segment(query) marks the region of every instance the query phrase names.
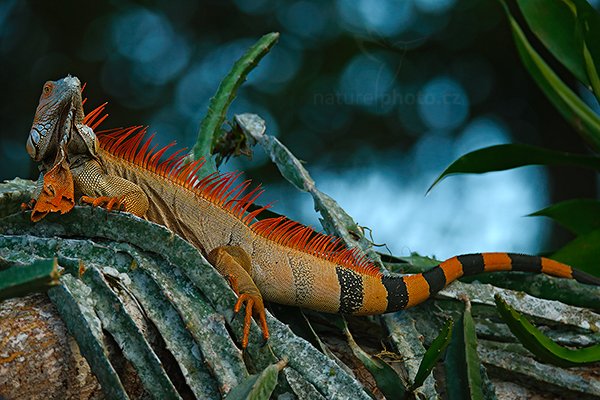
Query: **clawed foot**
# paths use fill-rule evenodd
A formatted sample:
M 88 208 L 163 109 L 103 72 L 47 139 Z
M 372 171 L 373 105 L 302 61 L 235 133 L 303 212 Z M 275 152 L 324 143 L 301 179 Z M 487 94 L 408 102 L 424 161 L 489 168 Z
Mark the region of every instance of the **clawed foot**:
M 234 312 L 237 314 L 245 303 L 245 313 L 242 343 L 243 350 L 247 347 L 251 323 L 251 319 L 253 315 L 257 318 L 262 331 L 264 341 L 263 346 L 266 344 L 269 338 L 269 334 L 264 306 L 262 298 L 260 295 L 255 295 L 247 293 L 244 293 L 239 296 L 234 308 Z
M 123 196 L 119 197 L 115 197 L 103 196 L 97 197 L 81 196 L 81 202 L 92 205 L 93 208 L 99 206 L 106 209 L 108 211 L 112 211 L 114 210 L 121 211 L 124 209 Z
M 242 342 L 241 344 L 243 349 L 247 348 L 252 317 L 255 317 L 261 328 L 264 340 L 263 347 L 267 342 L 269 336 L 263 300 L 260 291 L 254 282 L 251 276 L 252 266 L 252 260 L 246 251 L 242 248 L 238 246 L 221 246 L 211 250 L 207 255 L 207 260 L 222 274 L 238 297 L 238 299 L 234 307 L 234 318 L 245 304 L 245 313 Z

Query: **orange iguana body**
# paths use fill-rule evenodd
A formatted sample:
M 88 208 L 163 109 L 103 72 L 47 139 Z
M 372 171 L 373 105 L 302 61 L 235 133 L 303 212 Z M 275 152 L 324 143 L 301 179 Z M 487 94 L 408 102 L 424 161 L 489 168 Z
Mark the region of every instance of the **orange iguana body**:
M 27 147 L 32 158 L 43 163 L 44 185 L 35 205 L 32 219 L 39 220 L 48 212 L 68 212 L 73 204 L 69 199 L 81 197 L 82 202 L 110 207 L 118 207 L 165 226 L 195 245 L 228 280 L 239 296 L 235 311 L 246 305 L 246 323 L 242 346 L 246 347 L 251 315 L 257 315 L 266 340 L 268 331 L 264 315 L 263 299 L 325 312 L 359 315 L 377 314 L 401 310 L 423 302 L 450 283 L 462 276 L 484 272 L 517 270 L 542 273 L 565 278 L 573 278 L 583 283 L 600 285 L 599 279 L 547 258 L 507 253 L 486 253 L 457 256 L 445 261 L 425 273 L 408 276 L 384 275 L 358 251 L 346 248 L 336 238 L 317 233 L 310 228 L 282 217 L 254 220 L 265 207 L 250 212 L 249 208 L 261 194 L 259 187 L 249 191 L 250 181 L 236 183 L 240 173 L 214 174 L 202 179 L 196 178 L 203 161 L 184 164 L 179 151 L 162 162 L 162 157 L 169 146 L 160 150 L 151 147 L 151 137 L 147 139 L 145 129 L 138 127 L 106 131 L 95 136 L 94 131 L 103 119 L 104 104 L 84 117 L 78 78 L 67 77 L 59 81 L 46 83 L 34 121 Z M 54 128 L 65 135 L 45 131 L 38 122 L 48 120 L 48 108 L 41 105 L 51 102 L 53 95 L 63 114 L 52 117 L 59 121 L 66 121 Z M 69 187 L 74 187 L 74 193 L 69 194 Z

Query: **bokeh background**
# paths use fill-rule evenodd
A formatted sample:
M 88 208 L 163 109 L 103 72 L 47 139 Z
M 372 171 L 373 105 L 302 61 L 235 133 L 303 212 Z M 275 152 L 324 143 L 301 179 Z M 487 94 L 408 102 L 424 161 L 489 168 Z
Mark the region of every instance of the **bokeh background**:
M 580 169 L 531 167 L 498 173 L 447 178 L 426 197 L 427 187 L 451 162 L 464 153 L 493 144 L 519 142 L 572 152 L 587 152 L 584 145 L 543 96 L 520 64 L 500 2 L 479 0 L 320 0 L 148 1 L 29 1 L 1 0 L 0 5 L 0 62 L 2 95 L 0 99 L 0 179 L 38 176 L 24 146 L 43 83 L 72 73 L 86 83 L 90 107 L 109 100 L 109 118 L 104 128 L 147 123 L 163 145 L 173 140 L 189 148 L 195 141 L 198 125 L 219 82 L 242 52 L 263 34 L 273 31 L 281 32 L 280 42 L 249 77 L 229 113 L 256 112 L 268 122 L 268 133 L 276 136 L 304 161 L 320 189 L 334 198 L 362 225 L 371 229 L 375 243 L 385 243 L 392 253 L 405 256 L 412 251 L 444 258 L 460 253 L 483 251 L 521 251 L 531 253 L 548 251 L 569 240 L 567 233 L 543 220 L 524 216 L 557 201 L 576 197 L 598 197 L 598 175 Z M 241 169 L 268 188 L 262 202 L 278 199 L 273 210 L 311 225 L 320 226 L 310 196 L 289 186 L 259 148 L 252 160 L 232 159 L 226 169 Z M 589 92 L 576 87 L 580 94 L 592 102 Z M 558 63 L 540 49 L 559 70 Z

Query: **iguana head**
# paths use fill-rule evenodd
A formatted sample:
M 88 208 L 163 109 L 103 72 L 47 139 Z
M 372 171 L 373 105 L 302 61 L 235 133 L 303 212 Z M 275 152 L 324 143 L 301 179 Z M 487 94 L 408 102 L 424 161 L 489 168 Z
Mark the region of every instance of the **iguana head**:
M 31 158 L 36 161 L 53 162 L 56 158 L 58 151 L 68 143 L 74 125 L 81 125 L 84 117 L 81 94 L 81 86 L 79 78 L 68 76 L 57 81 L 49 81 L 44 84 L 42 92 L 28 139 L 26 147 Z

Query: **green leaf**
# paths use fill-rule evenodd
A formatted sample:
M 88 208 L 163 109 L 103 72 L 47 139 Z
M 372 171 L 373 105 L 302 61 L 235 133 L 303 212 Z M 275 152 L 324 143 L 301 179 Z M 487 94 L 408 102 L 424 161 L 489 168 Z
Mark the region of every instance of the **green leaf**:
M 577 235 L 583 235 L 589 233 L 594 230 L 600 229 L 600 201 L 589 199 L 580 199 L 576 200 L 568 200 L 552 205 L 528 215 L 531 216 L 544 216 L 550 218 Z
M 379 389 L 387 399 L 402 399 L 406 397 L 408 389 L 405 385 L 403 381 L 393 368 L 383 360 L 373 357 L 360 348 L 360 347 L 354 340 L 344 320 L 344 330 L 350 347 L 353 353 L 371 373 L 375 380 Z
M 597 99 L 600 101 L 600 79 L 598 75 L 598 71 L 600 66 L 600 16 L 592 6 L 585 0 L 572 0 L 577 6 L 577 13 L 582 27 L 584 38 L 583 54 L 586 64 L 586 68 L 591 85 Z
M 422 272 L 426 271 L 440 264 L 440 261 L 432 257 L 426 256 L 422 256 L 416 253 L 412 253 L 410 256 L 402 257 L 398 258 L 404 261 L 410 265 L 406 268 L 413 268 L 409 271 L 413 274 L 413 271 Z
M 5 270 L 0 271 L 0 300 L 12 297 L 22 296 L 32 292 L 45 291 L 50 287 L 58 284 L 58 280 L 60 275 L 56 259 L 49 259 L 37 261 L 29 265 L 16 265 Z
M 600 269 L 598 260 L 600 260 L 600 229 L 598 229 L 583 235 L 579 236 L 559 250 L 553 254 L 551 258 L 566 264 L 595 276 L 600 277 Z
M 558 1 L 532 0 L 518 0 L 519 6 L 530 28 L 555 57 L 559 61 L 574 74 L 577 79 L 588 87 L 593 89 L 597 97 L 600 95 L 600 85 L 597 66 L 600 66 L 600 16 L 586 0 L 568 0 Z
M 257 66 L 259 62 L 270 50 L 277 41 L 279 37 L 279 33 L 269 33 L 260 38 L 253 46 L 249 48 L 243 56 L 237 60 L 230 71 L 220 84 L 215 95 L 210 101 L 207 113 L 201 122 L 196 143 L 188 155 L 188 160 L 196 160 L 204 157 L 206 160 L 206 164 L 202 169 L 203 173 L 208 174 L 217 171 L 211 155 L 213 147 L 221 131 L 222 125 L 225 119 L 227 111 L 237 94 L 237 90 L 246 79 L 247 75 Z
M 453 328 L 453 320 L 449 319 L 445 324 L 424 355 L 413 383 L 410 388 L 411 392 L 422 385 L 424 381 L 429 375 L 446 348 L 450 342 Z
M 552 150 L 545 149 L 533 146 L 520 144 L 501 144 L 473 151 L 462 156 L 452 163 L 434 182 L 428 190 L 428 192 L 438 183 L 447 176 L 462 173 L 484 173 L 504 170 L 531 165 L 558 165 L 573 166 L 593 169 L 600 172 L 600 157 L 587 156 Z
M 600 344 L 577 350 L 569 349 L 561 346 L 555 343 L 542 333 L 523 316 L 510 306 L 497 294 L 495 300 L 498 311 L 512 332 L 524 346 L 541 360 L 558 366 L 565 367 L 595 363 L 600 361 Z
M 453 331 L 450 343 L 446 353 L 445 369 L 446 373 L 446 384 L 448 391 L 448 399 L 452 400 L 463 399 L 473 399 L 480 400 L 484 398 L 483 391 L 479 357 L 477 353 L 477 340 L 474 323 L 470 309 L 470 304 L 468 301 L 463 312 Z
M 61 281 L 62 284 L 49 290 L 47 294 L 58 310 L 69 332 L 76 340 L 80 350 L 102 387 L 103 394 L 109 399 L 125 399 L 129 398 L 119 378 L 108 357 L 108 352 L 103 343 L 104 337 L 101 324 L 93 308 L 93 302 L 90 296 L 91 289 L 77 279 L 70 275 L 65 275 Z
M 241 383 L 229 392 L 226 397 L 227 400 L 268 400 L 270 397 L 277 384 L 278 373 L 286 366 L 288 360 L 284 359 L 269 366 L 259 374 L 249 376 Z
M 521 0 L 516 0 L 530 28 L 540 40 L 556 58 L 560 62 L 574 74 L 576 78 L 586 86 L 591 87 L 583 57 L 583 38 L 573 1 Z
M 504 7 L 512 30 L 515 43 L 520 56 L 525 66 L 540 88 L 563 116 L 576 130 L 596 151 L 600 150 L 600 117 L 596 114 L 562 81 L 533 48 L 528 41 L 525 35 L 516 21 L 512 16 L 506 4 L 502 1 Z
M 210 360 L 206 359 L 202 342 L 194 342 L 194 325 L 184 318 L 190 314 L 197 318 L 201 311 L 203 299 L 198 296 L 194 297 L 196 309 L 180 312 L 181 308 L 187 308 L 182 304 L 186 299 L 181 299 L 153 276 L 152 270 L 160 267 L 156 264 L 162 264 L 159 258 L 154 258 L 148 253 L 141 253 L 137 248 L 124 243 L 110 243 L 105 240 L 101 246 L 88 240 L 84 241 L 65 239 L 60 240 L 52 239 L 50 243 L 43 245 L 44 240 L 37 238 L 34 243 L 30 243 L 30 248 L 38 254 L 43 247 L 42 255 L 46 252 L 58 255 L 59 262 L 70 274 L 79 275 L 79 265 L 98 264 L 103 266 L 103 270 L 114 286 L 119 286 L 121 294 L 133 295 L 137 305 L 142 307 L 144 315 L 152 321 L 160 333 L 167 348 L 180 366 L 182 374 L 190 388 L 197 398 L 215 398 L 219 396 L 218 385 L 231 387 L 237 385 L 240 379 L 247 375 L 245 368 L 241 371 L 228 364 L 223 366 L 228 360 L 227 349 L 220 348 L 219 357 L 209 354 Z M 213 323 L 211 331 L 204 331 L 202 339 L 207 340 L 214 339 L 221 340 L 223 333 L 219 334 L 218 329 Z M 164 266 L 170 278 L 180 276 L 181 272 L 173 265 Z M 239 374 L 231 382 L 223 378 L 223 369 L 227 369 L 227 375 Z M 194 290 L 179 284 L 180 289 L 189 293 Z M 0 247 L 9 243 L 0 236 Z M 173 302 L 173 308 L 168 302 Z
M 109 286 L 102 274 L 96 267 L 90 266 L 86 270 L 83 276 L 84 281 L 92 290 L 90 294 L 94 300 L 94 306 L 101 321 L 103 328 L 110 332 L 125 356 L 135 368 L 144 388 L 158 398 L 165 399 L 181 399 L 165 371 L 161 362 L 126 309 L 122 302 Z
M 589 77 L 592 89 L 596 97 L 596 99 L 600 100 L 600 79 L 598 75 L 598 59 L 594 60 L 589 48 L 584 42 L 583 50 L 583 54 L 586 65 L 586 69 Z
M 207 362 L 202 353 L 194 349 L 196 345 L 192 336 L 180 315 L 161 292 L 160 286 L 144 271 L 139 267 L 128 274 L 132 281 L 125 284 L 142 306 L 146 315 L 154 324 L 160 333 L 167 348 L 179 365 L 186 382 L 190 389 L 197 398 L 219 398 L 219 392 L 217 384 L 208 367 Z
M 233 346 L 224 322 L 207 301 L 202 294 L 182 272 L 179 268 L 162 262 L 158 262 L 140 252 L 133 246 L 123 244 L 116 246 L 117 249 L 126 250 L 133 258 L 138 268 L 144 271 L 146 275 L 158 285 L 177 311 L 189 333 L 194 339 L 202 355 L 202 362 L 212 373 L 220 387 L 232 387 L 237 385 L 248 373 L 238 348 Z M 132 278 L 135 283 L 135 276 L 140 274 L 132 273 Z

